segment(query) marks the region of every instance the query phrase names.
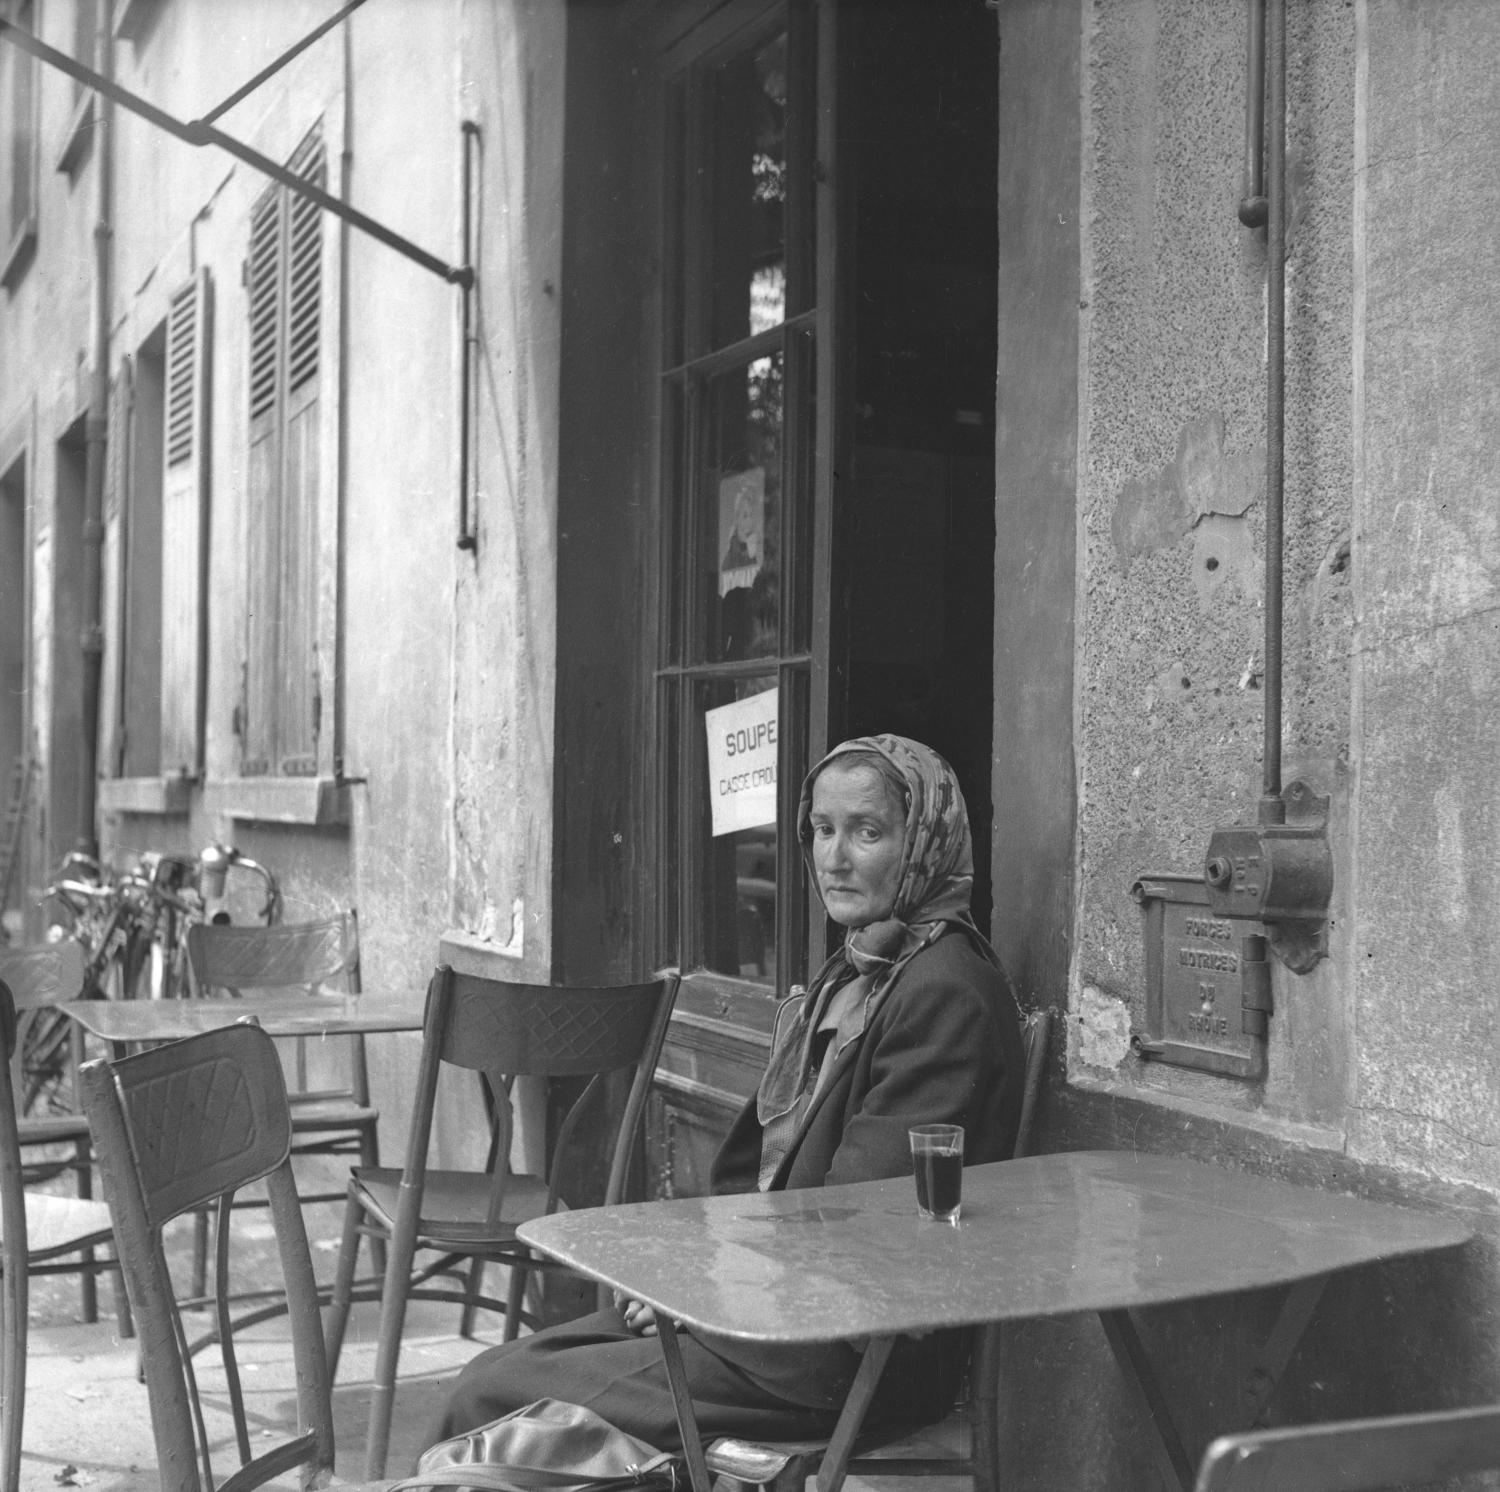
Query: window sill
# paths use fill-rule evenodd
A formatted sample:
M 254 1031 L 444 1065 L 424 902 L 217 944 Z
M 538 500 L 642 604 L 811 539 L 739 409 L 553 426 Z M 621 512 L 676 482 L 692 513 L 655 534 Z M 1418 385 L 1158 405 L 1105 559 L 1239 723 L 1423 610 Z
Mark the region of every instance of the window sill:
M 494 979 L 509 980 L 514 978 L 516 962 L 522 957 L 520 950 L 484 940 L 476 935 L 459 929 L 449 929 L 441 935 L 439 946 L 439 962 L 450 965 L 456 972 Z
M 195 781 L 187 776 L 103 779 L 99 782 L 97 792 L 98 807 L 104 812 L 167 816 L 184 816 L 189 813 Z
M 277 777 L 268 776 L 214 780 L 208 783 L 205 792 L 205 807 L 211 812 L 237 821 L 255 821 L 325 827 L 346 827 L 350 821 L 350 784 L 343 779 L 330 777 Z

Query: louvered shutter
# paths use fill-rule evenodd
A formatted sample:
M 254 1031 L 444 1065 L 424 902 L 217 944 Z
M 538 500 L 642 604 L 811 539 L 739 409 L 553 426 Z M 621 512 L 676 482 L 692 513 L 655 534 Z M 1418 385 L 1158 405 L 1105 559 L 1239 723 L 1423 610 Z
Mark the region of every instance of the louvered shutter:
M 162 534 L 161 665 L 161 774 L 197 776 L 201 767 L 201 738 L 205 677 L 205 609 L 208 462 L 206 448 L 211 327 L 211 286 L 206 270 L 171 297 L 167 326 Z
M 280 726 L 281 772 L 313 775 L 317 766 L 319 714 L 318 633 L 319 536 L 318 532 L 323 220 L 322 209 L 299 197 L 289 195 L 288 234 L 287 394 L 284 516 Z M 326 186 L 325 150 L 320 134 L 305 142 L 291 168 L 320 187 Z
M 281 523 L 280 434 L 282 311 L 282 222 L 285 193 L 274 186 L 262 194 L 253 208 L 248 266 L 250 366 L 249 447 L 246 525 L 247 581 L 247 628 L 242 711 L 242 770 L 247 776 L 270 772 L 274 749 L 272 731 L 275 715 L 273 697 L 278 630 L 279 591 L 277 561 Z
M 250 451 L 247 520 L 248 604 L 242 731 L 242 770 L 247 774 L 313 774 L 317 768 L 320 695 L 317 644 L 319 450 L 323 231 L 321 210 L 279 186 L 265 192 L 253 208 L 247 273 L 250 327 Z M 294 155 L 290 168 L 321 187 L 326 185 L 326 151 L 320 132 L 313 132 Z

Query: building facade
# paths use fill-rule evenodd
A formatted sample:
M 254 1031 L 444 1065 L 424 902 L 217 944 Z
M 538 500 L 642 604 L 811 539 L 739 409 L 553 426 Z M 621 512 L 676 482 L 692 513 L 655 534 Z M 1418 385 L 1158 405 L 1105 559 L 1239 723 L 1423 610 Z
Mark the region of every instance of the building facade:
M 1374 1267 L 1333 1282 L 1275 1403 L 1286 1421 L 1483 1401 L 1500 1391 L 1494 1246 L 1500 1094 L 1495 1028 L 1500 522 L 1494 231 L 1500 140 L 1489 103 L 1500 16 L 1485 0 L 1287 0 L 1284 152 L 1247 145 L 1247 4 L 1170 0 L 367 0 L 241 97 L 236 92 L 336 14 L 311 0 L 10 0 L 0 13 L 180 121 L 205 120 L 284 172 L 175 135 L 0 39 L 0 764 L 31 762 L 8 922 L 39 933 L 48 872 L 82 834 L 109 856 L 228 840 L 282 873 L 291 917 L 359 907 L 366 987 L 422 984 L 444 928 L 474 933 L 517 978 L 611 979 L 675 962 L 687 972 L 650 1119 L 648 1187 L 689 1194 L 764 1055 L 774 1000 L 821 959 L 827 942 L 789 829 L 804 768 L 843 735 L 890 729 L 927 739 L 955 763 L 976 823 L 977 905 L 1023 1001 L 1061 1014 L 1040 1121 L 1043 1148 L 1141 1147 L 1462 1213 L 1479 1241 L 1422 1263 Z M 1148 1487 L 1156 1476 L 1097 1326 L 1072 1319 L 1016 1328 L 1000 1416 L 1019 1486 Z M 1163 1358 L 1191 1457 L 1232 1414 L 1274 1299 L 1156 1312 L 1141 1328 Z M 415 1042 L 396 1037 L 371 1050 L 395 1146 Z M 398 246 L 319 206 L 284 175 L 321 189 L 404 241 Z M 1268 638 L 1267 549 L 1281 558 L 1279 646 Z M 440 1140 L 456 1156 L 476 1139 L 455 1113 Z

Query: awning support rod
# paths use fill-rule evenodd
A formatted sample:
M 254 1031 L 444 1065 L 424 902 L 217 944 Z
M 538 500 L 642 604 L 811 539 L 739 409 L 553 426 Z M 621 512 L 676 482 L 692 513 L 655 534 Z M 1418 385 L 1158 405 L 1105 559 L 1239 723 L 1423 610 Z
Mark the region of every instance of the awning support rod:
M 6 40 L 192 146 L 215 145 L 262 172 L 299 196 L 352 225 L 447 282 L 468 288 L 474 280 L 472 267 L 452 266 L 400 235 L 204 120 L 183 122 L 5 20 L 0 20 L 0 40 Z
M 202 117 L 200 123 L 209 124 L 240 102 L 267 80 L 366 1 L 350 0 L 348 4 L 291 47 L 243 86 Z

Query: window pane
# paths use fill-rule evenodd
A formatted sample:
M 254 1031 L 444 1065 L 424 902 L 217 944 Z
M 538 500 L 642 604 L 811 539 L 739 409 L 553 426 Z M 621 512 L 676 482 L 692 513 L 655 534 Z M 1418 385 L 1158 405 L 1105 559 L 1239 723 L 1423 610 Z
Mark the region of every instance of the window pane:
M 707 660 L 718 661 L 776 656 L 779 645 L 778 612 L 780 586 L 783 418 L 783 359 L 779 353 L 739 367 L 709 381 L 704 391 L 702 476 L 699 487 L 703 564 L 708 574 Z
M 711 79 L 712 183 L 705 206 L 711 216 L 714 259 L 708 270 L 711 296 L 710 345 L 718 348 L 781 324 L 785 316 L 786 294 L 785 214 L 787 179 L 786 134 L 787 96 L 787 53 L 785 32 L 778 34 L 751 52 L 730 59 L 716 70 Z
M 777 689 L 775 674 L 743 679 L 710 681 L 699 686 L 699 760 L 705 763 L 706 789 L 698 822 L 704 853 L 702 884 L 689 892 L 703 912 L 703 962 L 708 969 L 773 985 L 776 969 L 776 846 L 774 761 L 776 752 L 775 734 L 761 737 L 761 750 L 756 754 L 751 731 L 739 728 L 739 747 L 728 766 L 711 766 L 706 710 L 755 699 Z M 719 797 L 722 810 L 725 771 L 735 772 L 744 762 L 769 759 L 772 765 L 769 821 L 714 834 L 714 798 Z

